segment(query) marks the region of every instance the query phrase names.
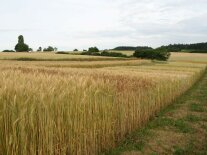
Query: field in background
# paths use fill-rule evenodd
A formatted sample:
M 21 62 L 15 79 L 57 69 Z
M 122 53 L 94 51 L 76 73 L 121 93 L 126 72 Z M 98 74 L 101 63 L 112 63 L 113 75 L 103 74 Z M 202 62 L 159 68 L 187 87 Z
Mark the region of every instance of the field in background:
M 149 60 L 138 60 L 140 59 L 132 60 L 118 60 L 116 59 L 112 61 L 110 60 L 92 61 L 94 60 L 88 61 L 89 60 L 85 61 L 14 61 L 8 60 L 0 61 L 0 65 L 5 67 L 8 66 L 8 67 L 12 65 L 13 65 L 17 67 L 27 66 L 34 67 L 39 67 L 58 68 L 101 68 L 105 67 L 124 66 L 135 66 L 140 65 L 153 63 Z
M 106 60 L 104 61 L 113 60 L 134 60 L 134 58 L 124 58 L 112 57 L 96 56 L 78 55 L 79 54 L 77 51 L 76 55 L 73 51 L 71 54 L 56 54 L 53 52 L 44 52 L 22 53 L 8 53 L 0 52 L 0 60 L 8 60 L 31 61 L 39 61 L 64 61 L 97 61 Z M 193 62 L 204 63 L 202 62 L 207 63 L 207 54 L 203 53 L 182 53 L 174 52 L 172 53 L 171 54 L 170 61 Z M 132 56 L 134 51 L 119 51 L 111 50 L 111 52 L 117 52 L 125 54 L 128 56 Z
M 29 52 L 10 53 L 0 52 L 0 60 L 7 60 L 32 61 L 52 61 L 87 61 L 92 61 L 109 60 L 124 60 L 124 58 L 107 57 L 99 56 L 91 56 L 83 55 L 65 54 L 56 54 L 53 52 L 35 52 L 27 53 Z
M 115 52 L 124 54 L 128 56 L 132 56 L 134 52 L 135 51 L 120 51 L 114 50 L 110 50 L 111 52 Z
M 203 54 L 205 53 L 177 53 L 173 52 L 175 53 L 171 53 L 171 56 L 170 61 L 176 61 L 185 62 L 200 63 L 207 63 L 207 53 Z
M 81 56 L 85 61 L 12 61 L 4 60 L 0 61 L 0 145 L 0 154 L 85 154 L 96 154 L 107 150 L 113 147 L 128 134 L 144 124 L 159 111 L 168 105 L 192 86 L 202 75 L 206 68 L 207 59 L 204 61 L 204 55 L 189 54 L 187 58 L 181 54 L 172 55 L 171 62 L 153 62 L 146 60 L 123 60 L 111 59 L 117 61 L 89 61 L 90 56 Z M 58 55 L 46 53 L 30 54 L 39 59 L 61 59 L 79 57 L 78 55 Z M 29 53 L 8 54 L 5 56 L 11 58 L 24 57 L 31 57 Z M 4 57 L 0 53 L 0 59 Z
M 171 54 L 170 61 L 181 61 L 190 62 L 207 63 L 207 53 L 189 53 L 181 52 L 183 53 L 179 52 L 172 52 Z M 112 50 L 112 52 L 116 52 L 126 54 L 128 56 L 132 56 L 134 52 L 135 51 L 120 51 Z

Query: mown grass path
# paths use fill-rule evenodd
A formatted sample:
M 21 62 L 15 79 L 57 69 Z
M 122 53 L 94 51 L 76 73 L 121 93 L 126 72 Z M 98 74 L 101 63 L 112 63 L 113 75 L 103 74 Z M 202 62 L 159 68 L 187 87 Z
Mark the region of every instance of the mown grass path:
M 207 155 L 207 72 L 205 72 L 204 76 L 188 91 L 178 99 L 171 105 L 162 111 L 151 121 L 144 127 L 136 131 L 130 135 L 116 148 L 108 152 L 107 154 L 112 154 L 135 155 L 198 155 Z

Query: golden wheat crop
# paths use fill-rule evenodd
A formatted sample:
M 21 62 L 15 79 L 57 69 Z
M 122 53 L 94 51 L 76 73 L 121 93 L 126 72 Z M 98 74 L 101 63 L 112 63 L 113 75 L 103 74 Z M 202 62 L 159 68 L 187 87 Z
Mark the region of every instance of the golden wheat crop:
M 14 155 L 19 154 L 23 155 L 34 154 L 44 155 L 57 154 L 64 154 L 91 155 L 100 153 L 113 147 L 129 133 L 146 123 L 157 112 L 169 104 L 193 85 L 198 80 L 205 70 L 206 65 L 202 64 L 180 63 L 171 62 L 166 64 L 146 63 L 146 61 L 140 62 L 117 62 L 105 63 L 83 62 L 83 64 L 79 64 L 81 62 L 64 62 L 60 63 L 44 62 L 39 63 L 35 62 L 27 62 L 5 61 L 0 62 L 0 154 L 9 155 Z M 91 67 L 96 64 L 100 67 Z M 84 68 L 84 65 L 88 66 L 91 68 Z
M 112 57 L 94 56 L 81 55 L 67 54 L 57 54 L 53 52 L 29 52 L 31 53 L 25 52 L 14 52 L 10 53 L 0 52 L 0 60 L 25 60 L 30 61 L 28 60 L 39 61 L 58 61 L 58 60 L 60 61 L 64 60 L 69 61 L 67 60 L 74 61 L 93 61 L 110 60 L 124 60 L 125 58 Z
M 174 52 L 170 54 L 172 55 L 171 56 L 170 60 L 173 61 L 185 62 L 196 63 L 203 63 L 207 64 L 207 54 L 205 53 L 181 53 Z
M 110 60 L 104 61 L 66 61 L 11 61 L 3 60 L 5 61 L 0 61 L 0 65 L 5 67 L 16 66 L 14 67 L 21 66 L 39 67 L 58 68 L 101 68 L 106 67 L 123 66 L 137 66 L 145 64 L 148 64 L 153 63 L 149 60 L 120 60 L 108 61 Z

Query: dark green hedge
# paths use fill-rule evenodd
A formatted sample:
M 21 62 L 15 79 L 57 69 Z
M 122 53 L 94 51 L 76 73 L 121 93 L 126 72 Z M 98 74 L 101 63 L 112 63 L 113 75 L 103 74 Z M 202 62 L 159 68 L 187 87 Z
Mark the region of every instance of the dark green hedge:
M 136 50 L 133 55 L 135 57 L 145 59 L 158 60 L 162 61 L 166 61 L 168 60 L 170 56 L 170 52 L 167 52 L 165 49 L 159 48 L 155 49 L 141 50 Z
M 127 57 L 127 55 L 121 53 L 115 52 L 104 51 L 100 52 L 95 52 L 85 51 L 87 52 L 82 52 L 81 55 L 86 55 L 101 56 L 116 57 Z

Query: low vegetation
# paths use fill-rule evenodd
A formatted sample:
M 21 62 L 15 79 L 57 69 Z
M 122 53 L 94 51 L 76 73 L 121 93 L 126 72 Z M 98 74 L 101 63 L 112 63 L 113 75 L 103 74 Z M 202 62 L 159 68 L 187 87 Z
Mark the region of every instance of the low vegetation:
M 124 65 L 104 66 L 92 69 L 84 68 L 74 68 L 66 65 L 70 62 L 64 62 L 67 67 L 59 66 L 52 66 L 54 62 L 12 62 L 4 60 L 0 63 L 5 65 L 0 65 L 0 87 L 0 130 L 0 153 L 5 154 L 98 154 L 116 146 L 125 136 L 143 125 L 152 118 L 155 114 L 168 105 L 192 86 L 201 76 L 205 72 L 206 64 L 198 64 L 174 62 L 164 63 L 143 63 L 137 64 L 128 62 Z M 181 121 L 174 124 L 179 128 L 187 125 Z M 74 60 L 74 65 L 79 65 L 80 62 Z M 138 61 L 143 62 L 148 60 L 127 60 L 130 61 Z M 54 56 L 74 56 L 62 54 Z M 182 132 L 191 132 L 186 130 Z M 87 62 L 92 64 L 95 62 Z
M 97 47 L 90 47 L 88 50 L 88 52 L 92 53 L 96 53 L 100 51 L 99 50 Z
M 60 51 L 56 52 L 56 54 L 71 54 L 68 52 L 63 51 Z
M 4 50 L 1 52 L 16 52 L 13 50 Z
M 103 50 L 105 51 L 99 52 L 89 52 L 91 51 L 82 52 L 81 55 L 87 55 L 98 56 L 113 57 L 120 57 L 127 58 L 128 56 L 122 53 L 109 51 Z
M 48 46 L 48 47 L 43 49 L 44 52 L 48 52 L 57 51 L 57 48 L 56 47 Z
M 162 48 L 158 48 L 156 49 L 140 50 L 136 50 L 133 55 L 135 57 L 144 59 L 148 59 L 157 60 L 164 61 L 168 60 L 170 56 L 170 52 L 168 52 L 164 49 Z
M 148 50 L 153 48 L 146 46 L 139 46 L 135 47 L 131 46 L 120 46 L 115 48 L 112 50 L 121 51 L 129 51 L 142 50 Z
M 122 53 L 114 52 L 104 51 L 102 52 L 101 53 L 102 56 L 117 57 L 126 57 L 128 56 Z

